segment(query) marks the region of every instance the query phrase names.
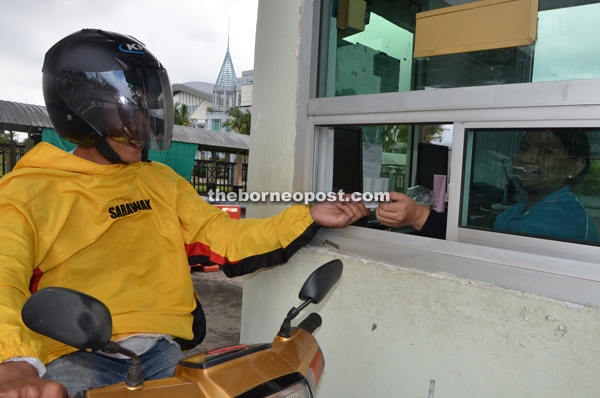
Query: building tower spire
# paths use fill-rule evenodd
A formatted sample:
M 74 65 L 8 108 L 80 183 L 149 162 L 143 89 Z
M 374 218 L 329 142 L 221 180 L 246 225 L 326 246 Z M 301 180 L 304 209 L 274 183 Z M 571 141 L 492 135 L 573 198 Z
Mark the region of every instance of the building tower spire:
M 219 119 L 219 122 L 213 122 L 212 128 L 216 130 L 220 130 L 223 122 L 228 119 L 227 111 L 236 106 L 237 80 L 235 70 L 232 61 L 229 48 L 229 25 L 228 27 L 227 50 L 217 79 L 213 89 L 213 112 L 210 119 Z
M 215 85 L 215 89 L 233 89 L 235 92 L 236 86 L 236 75 L 232 61 L 229 49 L 229 43 L 228 45 L 224 60 Z

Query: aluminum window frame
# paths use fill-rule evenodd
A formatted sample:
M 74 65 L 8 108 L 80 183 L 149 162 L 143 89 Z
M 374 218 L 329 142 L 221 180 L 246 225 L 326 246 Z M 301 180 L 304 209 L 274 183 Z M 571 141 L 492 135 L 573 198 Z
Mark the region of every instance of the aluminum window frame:
M 325 134 L 329 127 L 338 125 L 427 124 L 454 124 L 449 192 L 447 240 L 443 240 L 355 227 L 343 229 L 321 229 L 311 245 L 382 262 L 400 265 L 435 273 L 446 273 L 471 280 L 539 294 L 558 299 L 585 304 L 600 305 L 600 247 L 462 228 L 458 227 L 464 171 L 465 130 L 481 128 L 585 127 L 600 128 L 600 90 L 600 79 L 573 80 L 455 88 L 323 98 L 316 98 L 321 0 L 302 0 L 302 21 L 300 35 L 294 188 L 299 191 L 323 191 L 322 176 L 330 143 Z
M 535 254 L 541 254 L 559 259 L 579 261 L 600 264 L 600 246 L 596 246 L 559 241 L 549 239 L 528 237 L 509 234 L 504 234 L 502 240 L 498 240 L 498 232 L 459 227 L 459 220 L 462 209 L 462 201 L 452 201 L 452 211 L 453 219 L 449 221 L 450 238 L 455 241 L 513 250 Z M 461 124 L 459 133 L 461 137 L 457 138 L 462 145 L 463 154 L 461 153 L 463 164 L 459 166 L 464 175 L 465 168 L 464 164 L 465 135 L 465 130 L 482 129 L 513 129 L 536 128 L 600 128 L 600 118 L 596 119 L 586 120 L 532 121 L 524 122 L 505 121 L 501 122 L 481 122 Z M 465 182 L 461 179 L 461 187 L 453 186 L 455 191 L 458 187 L 459 192 L 451 194 L 462 196 L 461 189 Z M 541 243 L 548 241 L 552 244 Z

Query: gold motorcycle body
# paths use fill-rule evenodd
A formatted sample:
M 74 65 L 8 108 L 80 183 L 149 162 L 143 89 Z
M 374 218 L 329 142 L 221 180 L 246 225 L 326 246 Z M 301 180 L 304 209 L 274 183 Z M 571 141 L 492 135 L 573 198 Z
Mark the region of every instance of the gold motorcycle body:
M 178 365 L 172 378 L 144 382 L 139 388 L 131 389 L 123 383 L 116 385 L 87 391 L 86 398 L 143 398 L 188 397 L 192 398 L 251 397 L 264 397 L 283 392 L 295 393 L 308 387 L 314 392 L 324 364 L 324 360 L 316 339 L 308 332 L 302 329 L 293 330 L 291 338 L 283 338 L 276 336 L 272 343 L 252 346 L 242 345 L 224 348 L 185 358 Z
M 310 314 L 295 328 L 291 328 L 291 322 L 309 303 L 319 303 L 340 278 L 343 267 L 341 261 L 334 260 L 321 266 L 310 275 L 300 291 L 299 297 L 305 303 L 289 311 L 277 335 L 271 343 L 252 345 L 239 345 L 215 349 L 180 360 L 172 377 L 153 381 L 144 381 L 141 372 L 141 362 L 135 354 L 121 347 L 110 339 L 112 335 L 112 322 L 108 308 L 97 299 L 70 289 L 51 287 L 36 292 L 23 306 L 22 315 L 25 324 L 34 331 L 75 347 L 90 352 L 101 350 L 105 352 L 125 354 L 131 358 L 129 373 L 125 381 L 115 385 L 90 389 L 85 392 L 85 398 L 166 398 L 171 397 L 208 398 L 259 398 L 263 397 L 282 398 L 313 398 L 324 367 L 324 358 L 318 342 L 312 334 L 321 324 L 321 317 L 315 313 Z M 57 315 L 56 308 L 70 310 Z M 82 325 L 81 319 L 89 320 L 90 324 Z

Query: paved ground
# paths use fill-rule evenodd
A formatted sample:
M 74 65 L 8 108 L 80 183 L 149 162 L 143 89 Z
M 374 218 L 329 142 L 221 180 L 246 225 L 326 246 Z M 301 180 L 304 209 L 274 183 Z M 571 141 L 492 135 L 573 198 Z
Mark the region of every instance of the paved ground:
M 190 354 L 205 351 L 209 349 L 232 345 L 239 343 L 240 333 L 242 298 L 242 277 L 229 279 L 221 272 L 214 272 L 212 273 L 193 273 L 192 277 L 195 289 L 200 297 L 200 302 L 204 310 L 207 321 L 207 333 L 204 342 L 194 349 L 187 353 Z

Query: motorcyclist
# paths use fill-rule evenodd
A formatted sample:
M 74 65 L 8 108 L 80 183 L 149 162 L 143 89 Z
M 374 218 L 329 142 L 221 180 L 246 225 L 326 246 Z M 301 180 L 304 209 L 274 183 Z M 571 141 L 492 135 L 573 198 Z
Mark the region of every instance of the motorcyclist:
M 204 314 L 194 294 L 188 265 L 218 265 L 229 277 L 247 274 L 261 268 L 283 263 L 314 236 L 319 226 L 344 227 L 369 213 L 361 203 L 343 202 L 324 202 L 311 206 L 292 206 L 276 216 L 265 219 L 231 220 L 224 212 L 204 202 L 190 184 L 165 165 L 147 161 L 147 150 L 168 150 L 173 126 L 173 100 L 168 76 L 163 66 L 137 39 L 117 33 L 86 29 L 62 39 L 47 52 L 43 69 L 43 91 L 48 112 L 58 135 L 78 145 L 71 155 L 46 143 L 37 144 L 19 163 L 14 171 L 0 180 L 0 366 L 0 396 L 35 396 L 62 397 L 90 387 L 123 381 L 126 373 L 113 370 L 127 359 L 82 352 L 31 332 L 22 323 L 19 310 L 31 293 L 48 286 L 61 286 L 79 290 L 98 298 L 107 304 L 113 318 L 113 338 L 142 356 L 146 379 L 170 377 L 183 349 L 199 344 L 205 333 Z

